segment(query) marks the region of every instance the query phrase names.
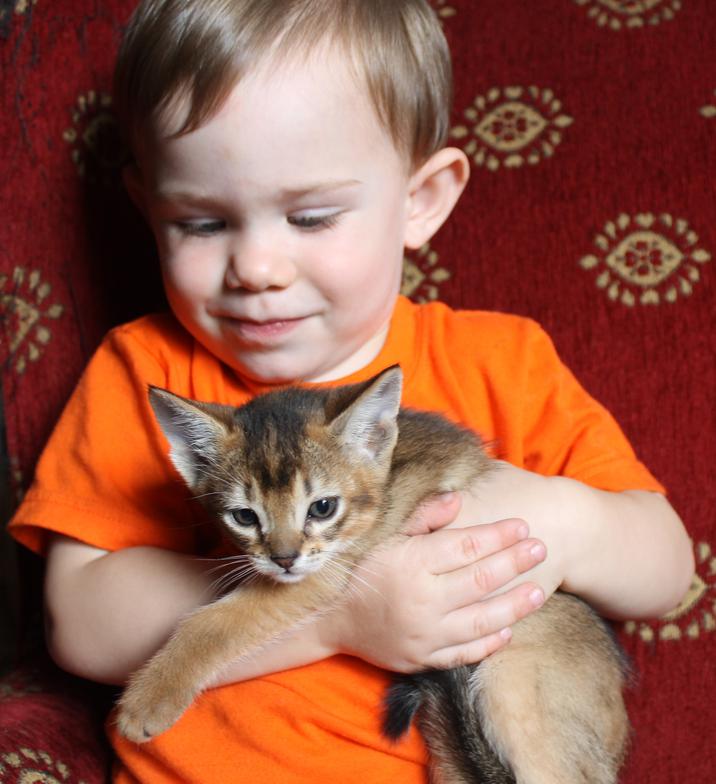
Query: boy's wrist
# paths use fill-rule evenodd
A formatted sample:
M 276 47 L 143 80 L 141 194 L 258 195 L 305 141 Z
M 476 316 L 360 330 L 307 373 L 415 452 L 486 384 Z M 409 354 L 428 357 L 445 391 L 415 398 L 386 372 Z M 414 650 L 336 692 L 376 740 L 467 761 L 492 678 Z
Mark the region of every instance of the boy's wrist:
M 330 612 L 321 615 L 313 626 L 315 633 L 316 650 L 321 652 L 321 659 L 348 652 L 345 648 L 344 641 L 344 617 L 345 613 L 341 605 Z
M 598 526 L 599 512 L 598 493 L 591 487 L 579 481 L 565 477 L 556 476 L 549 478 L 551 489 L 558 497 L 560 543 L 561 559 L 560 568 L 563 577 L 560 589 L 580 595 L 588 590 L 590 572 L 595 559 L 593 555 L 601 549 L 598 542 Z

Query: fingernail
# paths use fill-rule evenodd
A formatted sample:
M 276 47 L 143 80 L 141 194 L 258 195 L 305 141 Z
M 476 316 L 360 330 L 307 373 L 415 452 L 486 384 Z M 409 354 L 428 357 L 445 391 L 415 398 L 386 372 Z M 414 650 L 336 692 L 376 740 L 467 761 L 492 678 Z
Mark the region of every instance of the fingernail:
M 508 627 L 503 629 L 499 632 L 499 636 L 504 640 L 510 640 L 512 637 L 512 633 L 511 629 Z
M 535 560 L 543 560 L 546 555 L 546 550 L 544 545 L 540 543 L 535 543 L 530 549 L 530 553 Z
M 536 587 L 529 595 L 529 599 L 534 607 L 539 607 L 543 604 L 544 600 L 544 594 L 542 590 Z
M 520 540 L 527 538 L 529 533 L 529 529 L 526 523 L 521 523 L 517 529 L 517 534 Z

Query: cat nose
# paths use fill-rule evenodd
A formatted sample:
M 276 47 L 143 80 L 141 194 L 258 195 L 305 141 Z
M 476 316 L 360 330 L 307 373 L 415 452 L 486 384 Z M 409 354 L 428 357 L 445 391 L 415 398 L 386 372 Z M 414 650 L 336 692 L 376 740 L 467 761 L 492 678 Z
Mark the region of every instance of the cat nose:
M 275 555 L 273 554 L 270 556 L 272 561 L 276 563 L 287 571 L 292 567 L 299 555 L 298 551 L 291 554 L 281 555 Z

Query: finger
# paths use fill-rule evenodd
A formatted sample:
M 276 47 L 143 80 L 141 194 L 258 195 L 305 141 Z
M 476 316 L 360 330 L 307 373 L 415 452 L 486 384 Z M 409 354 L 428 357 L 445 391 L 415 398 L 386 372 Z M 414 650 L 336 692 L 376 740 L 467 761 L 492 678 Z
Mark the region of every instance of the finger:
M 430 534 L 424 538 L 425 545 L 428 549 L 429 557 L 426 562 L 430 572 L 435 575 L 447 573 L 475 563 L 479 560 L 506 548 L 526 538 L 528 534 L 528 525 L 522 520 L 512 519 L 457 529 L 441 529 Z
M 445 597 L 447 604 L 444 608 L 445 612 L 470 605 L 487 597 L 505 586 L 512 580 L 536 566 L 546 559 L 546 547 L 540 540 L 529 538 L 459 569 L 438 575 L 440 595 Z
M 438 651 L 430 657 L 427 667 L 435 669 L 452 669 L 460 666 L 476 664 L 508 645 L 512 638 L 512 630 L 508 627 L 497 632 L 461 645 L 447 648 Z
M 529 583 L 517 587 L 508 592 L 451 613 L 442 620 L 445 627 L 445 638 L 454 642 L 450 645 L 434 653 L 431 659 L 440 658 L 446 663 L 442 666 L 453 666 L 456 657 L 466 654 L 468 650 L 477 651 L 480 646 L 475 644 L 486 638 L 491 638 L 537 609 L 544 603 L 544 594 L 541 588 L 534 583 Z
M 459 513 L 462 501 L 459 493 L 451 492 L 433 496 L 423 502 L 407 521 L 404 532 L 409 535 L 427 534 L 443 527 L 453 521 Z

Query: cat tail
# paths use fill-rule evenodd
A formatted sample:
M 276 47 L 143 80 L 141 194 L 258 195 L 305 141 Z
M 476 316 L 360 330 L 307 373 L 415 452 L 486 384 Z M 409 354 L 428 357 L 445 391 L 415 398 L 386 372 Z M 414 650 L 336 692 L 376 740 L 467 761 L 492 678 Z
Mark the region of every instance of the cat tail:
M 384 736 L 393 741 L 398 741 L 409 728 L 411 722 L 415 719 L 430 751 L 432 780 L 454 782 L 458 784 L 515 784 L 515 778 L 504 766 L 484 735 L 477 708 L 474 667 L 460 667 L 450 670 L 433 670 L 411 675 L 397 677 L 386 693 L 382 728 Z

